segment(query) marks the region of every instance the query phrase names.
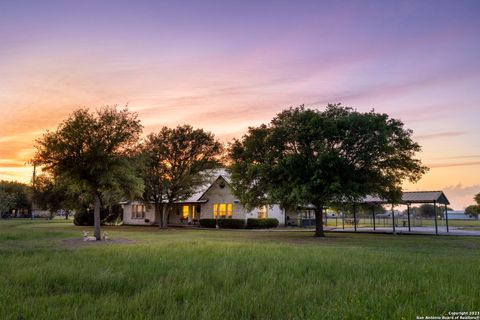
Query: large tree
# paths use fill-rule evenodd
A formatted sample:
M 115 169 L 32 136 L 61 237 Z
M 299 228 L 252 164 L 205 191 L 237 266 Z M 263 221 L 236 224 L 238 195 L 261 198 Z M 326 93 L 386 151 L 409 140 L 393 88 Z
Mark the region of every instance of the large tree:
M 155 216 L 160 228 L 167 228 L 167 219 L 169 210 L 174 202 L 183 200 L 195 193 L 199 186 L 205 183 L 209 177 L 209 170 L 218 166 L 223 147 L 215 138 L 213 134 L 200 129 L 195 129 L 187 124 L 174 128 L 163 127 L 159 132 L 148 135 L 142 146 L 142 153 L 145 164 L 144 174 L 145 188 L 144 199 L 148 202 L 153 202 L 155 207 Z
M 363 113 L 338 105 L 328 105 L 324 111 L 308 109 L 302 106 L 286 110 L 280 113 L 267 125 L 252 128 L 239 140 L 234 141 L 230 150 L 232 179 L 235 191 L 243 204 L 250 208 L 276 202 L 286 209 L 309 204 L 315 206 L 316 226 L 315 236 L 323 236 L 322 209 L 332 203 L 357 200 L 368 194 L 376 195 L 393 200 L 397 200 L 401 193 L 401 185 L 404 180 L 417 181 L 426 170 L 419 160 L 414 158 L 415 153 L 420 151 L 420 146 L 411 139 L 412 131 L 404 129 L 402 121 L 392 119 L 387 115 L 374 112 Z
M 121 197 L 127 197 L 131 198 L 141 195 L 143 191 L 143 181 L 137 174 L 137 168 L 131 159 L 139 140 L 142 129 L 140 122 L 136 113 L 129 112 L 126 107 L 120 110 L 115 107 L 106 106 L 92 112 L 85 108 L 81 108 L 73 112 L 68 119 L 61 123 L 55 132 L 46 132 L 41 139 L 37 140 L 37 152 L 33 161 L 42 166 L 44 170 L 67 185 L 71 192 L 80 195 L 88 194 L 94 206 L 95 237 L 101 241 L 100 226 L 100 209 L 102 205 L 117 201 Z

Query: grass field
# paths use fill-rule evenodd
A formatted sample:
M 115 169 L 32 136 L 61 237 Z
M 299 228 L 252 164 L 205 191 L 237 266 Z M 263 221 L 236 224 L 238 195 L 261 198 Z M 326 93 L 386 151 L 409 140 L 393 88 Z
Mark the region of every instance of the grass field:
M 440 315 L 449 311 L 480 311 L 480 238 L 468 237 L 404 236 L 329 233 L 326 238 L 317 239 L 309 232 L 278 232 L 195 230 L 181 229 L 162 231 L 147 227 L 107 227 L 111 238 L 133 241 L 119 244 L 75 243 L 64 239 L 80 238 L 82 229 L 60 220 L 48 221 L 0 221 L 0 319 L 297 319 L 414 319 L 418 315 Z

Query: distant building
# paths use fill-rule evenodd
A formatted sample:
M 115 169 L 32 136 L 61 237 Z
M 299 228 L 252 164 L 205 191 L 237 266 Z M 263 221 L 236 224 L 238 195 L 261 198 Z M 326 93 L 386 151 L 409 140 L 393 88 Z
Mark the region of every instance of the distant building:
M 448 211 L 448 219 L 451 220 L 472 220 L 477 219 L 475 218 L 477 217 L 466 214 L 464 210 L 450 210 L 452 211 Z M 445 212 L 444 214 L 444 219 L 445 217 Z

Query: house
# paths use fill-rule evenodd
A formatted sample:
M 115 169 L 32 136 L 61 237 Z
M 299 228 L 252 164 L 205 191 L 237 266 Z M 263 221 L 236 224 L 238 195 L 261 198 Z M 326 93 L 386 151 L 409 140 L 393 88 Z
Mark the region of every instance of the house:
M 174 204 L 168 216 L 168 224 L 172 225 L 193 224 L 197 224 L 199 219 L 216 218 L 237 219 L 260 218 L 274 218 L 278 220 L 280 225 L 285 225 L 285 211 L 278 205 L 273 205 L 267 206 L 250 211 L 245 209 L 234 194 L 232 188 L 229 174 L 223 169 L 215 170 L 211 180 L 203 186 L 199 187 L 197 192 L 189 198 L 183 201 Z M 147 204 L 136 201 L 130 201 L 123 204 L 123 223 L 127 225 L 145 225 L 158 224 L 158 218 L 155 218 L 155 211 L 153 203 Z

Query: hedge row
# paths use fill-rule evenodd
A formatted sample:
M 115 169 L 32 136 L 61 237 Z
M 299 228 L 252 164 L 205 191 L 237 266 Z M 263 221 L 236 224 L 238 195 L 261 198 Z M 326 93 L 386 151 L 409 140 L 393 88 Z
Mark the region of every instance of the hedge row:
M 216 219 L 200 219 L 199 222 L 200 226 L 204 227 L 205 228 L 215 228 L 216 226 Z
M 219 219 L 218 222 L 218 224 L 220 228 L 237 229 L 241 229 L 245 227 L 245 220 L 243 219 Z
M 265 219 L 247 219 L 247 226 L 245 226 L 249 229 L 262 229 L 273 228 L 278 227 L 279 223 L 278 219 L 272 218 L 267 218 Z
M 241 219 L 218 219 L 218 226 L 221 228 L 238 229 L 246 228 L 251 229 L 259 229 L 274 228 L 278 226 L 279 222 L 277 219 L 271 218 L 265 219 L 247 219 L 247 223 L 245 227 L 245 220 Z M 201 227 L 208 228 L 215 228 L 217 225 L 216 219 L 200 219 L 199 223 Z

